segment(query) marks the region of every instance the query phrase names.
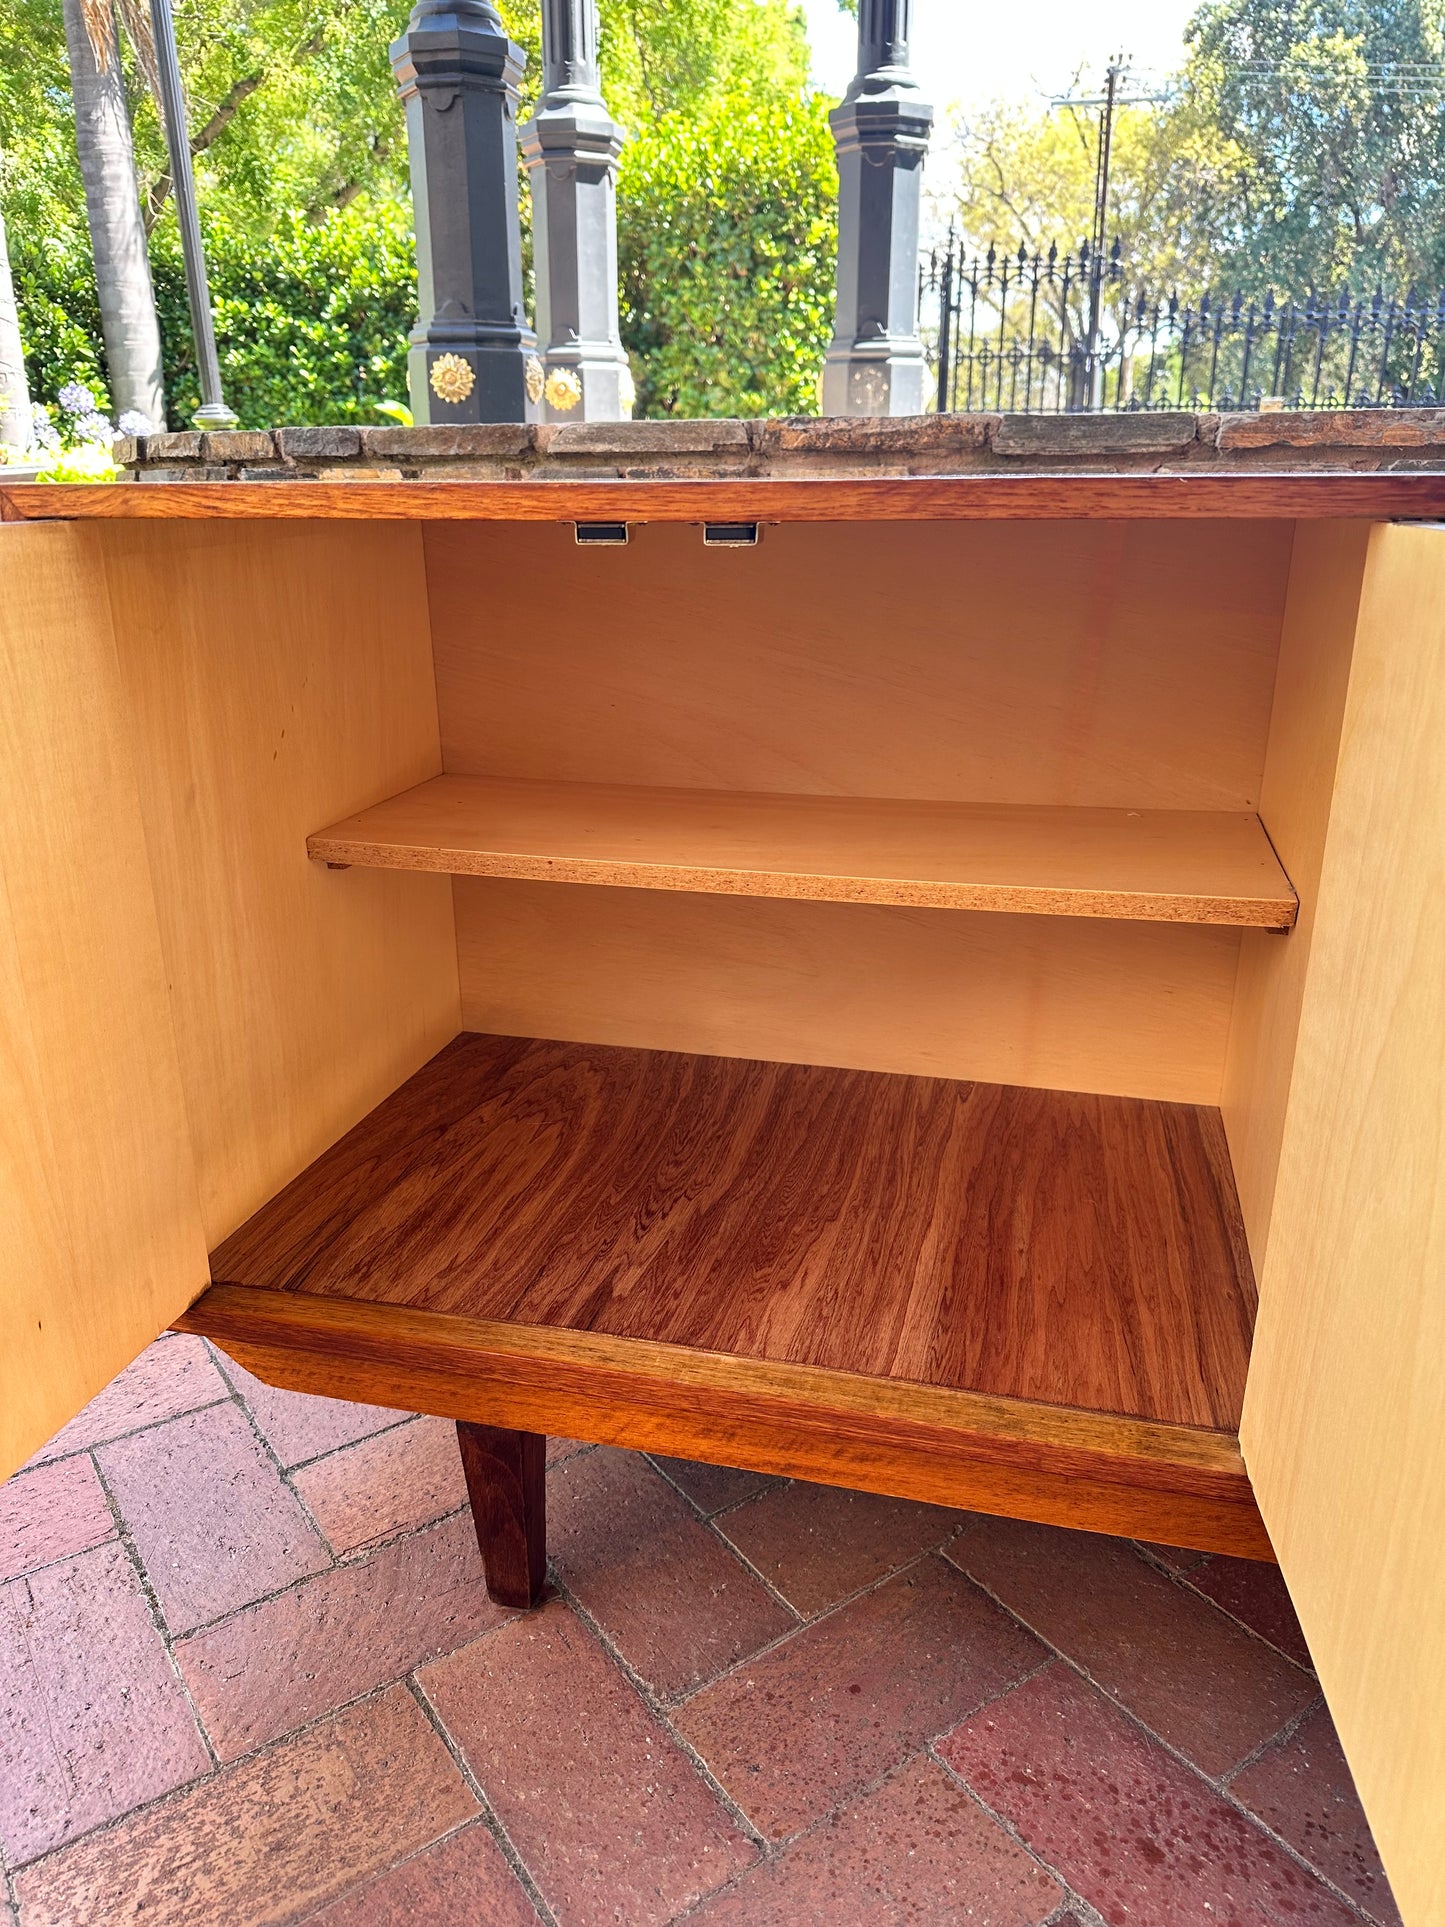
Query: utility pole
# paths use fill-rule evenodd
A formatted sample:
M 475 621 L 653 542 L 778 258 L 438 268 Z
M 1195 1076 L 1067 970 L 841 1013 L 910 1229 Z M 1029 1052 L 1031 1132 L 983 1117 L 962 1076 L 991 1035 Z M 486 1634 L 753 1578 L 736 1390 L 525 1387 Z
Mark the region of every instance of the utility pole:
M 1106 66 L 1104 93 L 1090 97 L 1072 95 L 1053 98 L 1049 105 L 1054 109 L 1098 108 L 1099 124 L 1089 266 L 1088 303 L 1084 349 L 1082 392 L 1075 404 L 1098 409 L 1102 400 L 1102 367 L 1097 350 L 1102 313 L 1102 292 L 1108 242 L 1109 196 L 1114 126 L 1117 110 L 1123 106 L 1161 104 L 1170 98 L 1167 92 L 1126 94 L 1119 92 L 1130 73 L 1122 55 L 1115 55 Z
M 196 350 L 201 405 L 192 418 L 193 425 L 204 430 L 234 429 L 239 417 L 224 403 L 206 267 L 196 200 L 182 84 L 170 0 L 151 0 L 151 16 L 163 116 L 182 248 L 193 336 Z

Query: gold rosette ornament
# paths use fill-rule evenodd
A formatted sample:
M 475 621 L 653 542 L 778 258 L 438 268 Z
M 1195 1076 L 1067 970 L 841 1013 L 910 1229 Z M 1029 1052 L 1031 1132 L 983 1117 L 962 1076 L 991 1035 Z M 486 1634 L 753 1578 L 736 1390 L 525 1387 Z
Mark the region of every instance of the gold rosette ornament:
M 582 398 L 582 386 L 577 375 L 573 370 L 561 368 L 553 370 L 546 380 L 545 389 L 546 400 L 552 408 L 565 413 L 576 407 Z
M 529 400 L 535 405 L 541 401 L 545 384 L 545 374 L 541 360 L 535 355 L 531 355 L 526 358 L 524 377 L 525 389 Z
M 432 390 L 442 401 L 453 404 L 462 403 L 471 393 L 475 385 L 475 374 L 469 363 L 460 354 L 444 353 L 431 364 L 429 379 Z

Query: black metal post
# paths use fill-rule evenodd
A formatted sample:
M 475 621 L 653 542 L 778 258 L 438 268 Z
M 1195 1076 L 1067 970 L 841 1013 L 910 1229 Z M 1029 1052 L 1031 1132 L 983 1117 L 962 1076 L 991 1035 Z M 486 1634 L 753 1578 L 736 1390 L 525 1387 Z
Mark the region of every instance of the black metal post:
M 151 17 L 165 133 L 181 241 L 189 307 L 196 354 L 201 405 L 191 419 L 195 427 L 205 430 L 223 430 L 236 427 L 239 417 L 224 403 L 206 267 L 197 209 L 184 98 L 170 0 L 151 0 Z
M 823 412 L 828 415 L 909 415 L 923 413 L 929 379 L 917 325 L 919 224 L 922 168 L 934 115 L 907 66 L 911 0 L 860 0 L 858 72 L 830 120 L 839 156 L 839 240 L 835 332 L 824 363 Z
M 516 165 L 516 105 L 525 55 L 509 39 L 491 0 L 418 0 L 404 35 L 390 47 L 391 62 L 406 111 L 417 248 L 419 319 L 410 336 L 409 383 L 413 415 L 419 423 L 514 422 L 538 420 L 545 377 L 524 313 Z
M 615 189 L 616 160 L 626 137 L 607 112 L 598 84 L 596 0 L 543 0 L 544 95 L 534 116 L 521 131 L 522 150 L 531 179 L 537 323 L 547 377 L 546 414 L 549 419 L 629 419 L 634 397 L 632 377 L 619 332 Z

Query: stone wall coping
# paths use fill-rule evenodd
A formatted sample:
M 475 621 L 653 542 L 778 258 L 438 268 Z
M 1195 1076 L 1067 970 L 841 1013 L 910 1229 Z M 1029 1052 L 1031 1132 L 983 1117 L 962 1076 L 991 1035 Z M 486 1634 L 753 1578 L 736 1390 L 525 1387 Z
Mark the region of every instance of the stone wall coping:
M 1240 413 L 1146 412 L 1090 415 L 962 414 L 891 418 L 785 418 L 395 427 L 319 426 L 203 433 L 188 431 L 119 440 L 114 456 L 132 481 L 451 478 L 459 480 L 741 478 L 1046 472 L 1168 472 L 1287 469 L 1356 472 L 1445 468 L 1445 408 Z

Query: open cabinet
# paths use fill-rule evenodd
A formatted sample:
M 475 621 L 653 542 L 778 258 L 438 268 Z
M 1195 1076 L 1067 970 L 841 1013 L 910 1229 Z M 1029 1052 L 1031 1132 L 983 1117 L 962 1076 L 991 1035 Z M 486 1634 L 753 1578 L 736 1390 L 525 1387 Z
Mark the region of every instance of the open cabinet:
M 1026 480 L 12 489 L 0 538 L 0 719 L 5 1471 L 17 1465 L 167 1323 L 206 1334 L 265 1380 L 459 1419 L 480 1528 L 514 1592 L 536 1585 L 539 1437 L 551 1431 L 1282 1563 L 1407 1922 L 1430 1920 L 1445 1782 L 1445 1136 L 1440 1095 L 1445 1008 L 1445 528 L 1392 522 L 1445 509 L 1437 477 Z M 704 523 L 759 523 L 761 539 L 706 543 Z M 627 542 L 579 543 L 575 524 L 627 524 Z

